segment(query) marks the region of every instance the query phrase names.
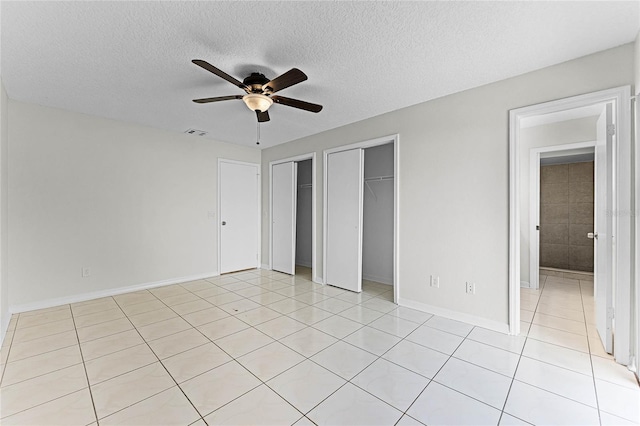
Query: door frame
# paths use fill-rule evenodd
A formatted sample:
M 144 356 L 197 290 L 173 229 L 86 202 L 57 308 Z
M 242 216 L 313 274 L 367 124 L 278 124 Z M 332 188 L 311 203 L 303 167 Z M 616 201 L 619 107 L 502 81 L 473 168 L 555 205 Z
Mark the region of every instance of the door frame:
M 399 272 L 399 220 L 400 216 L 399 211 L 399 197 L 400 179 L 399 175 L 400 151 L 399 134 L 395 134 L 336 147 L 324 150 L 323 153 L 323 283 L 325 283 L 326 273 L 326 262 L 327 254 L 326 250 L 327 232 L 327 183 L 328 179 L 327 172 L 327 167 L 328 155 L 332 153 L 356 149 L 363 149 L 386 144 L 393 143 L 394 147 L 394 233 L 393 264 L 394 269 L 393 274 L 393 288 L 394 304 L 398 302 L 400 285 Z
M 595 148 L 595 141 L 583 142 L 533 148 L 530 151 L 530 167 L 529 180 L 530 184 L 529 197 L 529 219 L 530 223 L 529 242 L 529 288 L 534 289 L 539 289 L 539 232 L 535 228 L 535 224 L 540 225 L 540 220 L 539 216 L 540 212 L 540 162 L 542 153 L 571 151 L 586 148 Z
M 257 231 L 257 249 L 256 268 L 260 268 L 261 250 L 261 172 L 261 168 L 259 163 L 246 162 L 221 158 L 218 158 L 217 167 L 217 239 L 217 261 L 218 273 L 220 276 L 221 270 L 221 233 L 222 229 L 221 220 L 221 164 L 225 163 L 250 166 L 256 167 L 257 173 L 257 179 L 256 183 L 257 187 L 257 205 L 256 218 L 258 226 Z
M 615 109 L 616 137 L 614 143 L 614 212 L 612 212 L 614 234 L 616 245 L 613 251 L 613 276 L 617 283 L 615 301 L 615 333 L 614 356 L 617 362 L 626 365 L 630 361 L 631 321 L 631 265 L 633 260 L 631 256 L 631 166 L 630 85 L 562 99 L 510 110 L 509 115 L 509 292 L 509 324 L 510 334 L 517 335 L 520 331 L 520 180 L 519 171 L 520 147 L 520 128 L 521 120 L 528 117 L 556 112 L 603 103 L 612 103 Z
M 316 212 L 316 196 L 317 192 L 316 177 L 316 152 L 308 153 L 282 159 L 274 160 L 269 163 L 269 251 L 269 260 L 268 267 L 271 271 L 273 264 L 273 177 L 273 169 L 274 165 L 290 162 L 296 162 L 308 160 L 312 160 L 312 279 L 315 283 L 320 281 L 317 275 L 316 262 Z
M 635 337 L 635 348 L 633 356 L 635 363 L 635 371 L 636 377 L 640 382 L 640 254 L 640 180 L 640 124 L 640 106 L 638 100 L 640 97 L 640 85 L 635 85 L 636 94 L 633 98 L 633 108 L 635 119 L 635 134 L 634 138 L 636 147 L 635 152 L 635 171 L 636 181 L 635 204 L 634 208 L 635 216 L 635 240 L 636 244 L 635 249 L 636 256 L 635 265 L 635 278 L 636 288 L 635 313 L 636 323 L 635 328 L 636 332 Z

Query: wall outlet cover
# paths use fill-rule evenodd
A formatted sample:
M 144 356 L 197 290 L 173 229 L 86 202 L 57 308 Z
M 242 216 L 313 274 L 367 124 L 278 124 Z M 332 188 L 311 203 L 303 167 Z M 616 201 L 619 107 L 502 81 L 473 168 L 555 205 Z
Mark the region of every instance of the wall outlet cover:
M 471 294 L 475 294 L 475 283 L 471 282 L 466 282 L 466 293 Z

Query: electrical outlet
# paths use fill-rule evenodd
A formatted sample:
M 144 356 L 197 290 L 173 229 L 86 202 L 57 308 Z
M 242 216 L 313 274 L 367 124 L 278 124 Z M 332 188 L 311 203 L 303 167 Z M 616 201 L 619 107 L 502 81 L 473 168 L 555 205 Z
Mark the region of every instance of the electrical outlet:
M 431 287 L 439 288 L 439 276 L 430 275 L 430 283 Z
M 475 294 L 475 283 L 471 282 L 466 282 L 466 293 L 471 294 Z
M 81 273 L 82 273 L 82 277 L 89 277 L 91 274 L 91 269 L 89 268 L 82 268 Z

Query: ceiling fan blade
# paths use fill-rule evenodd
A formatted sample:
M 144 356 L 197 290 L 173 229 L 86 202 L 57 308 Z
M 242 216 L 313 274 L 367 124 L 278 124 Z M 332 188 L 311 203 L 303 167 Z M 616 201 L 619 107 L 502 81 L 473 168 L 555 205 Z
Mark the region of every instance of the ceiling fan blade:
M 191 61 L 197 65 L 210 72 L 227 81 L 240 88 L 244 90 L 248 89 L 246 85 L 240 81 L 231 76 L 215 67 L 207 62 L 199 59 L 195 59 Z
M 312 112 L 317 113 L 321 111 L 323 107 L 322 105 L 316 104 L 290 98 L 278 96 L 277 95 L 270 98 L 276 103 L 296 108 Z
M 270 93 L 274 93 L 281 90 L 307 80 L 307 76 L 300 69 L 294 68 L 266 83 L 263 87 L 264 88 L 270 91 Z
M 230 96 L 224 96 L 208 98 L 197 99 L 193 100 L 193 102 L 202 104 L 207 103 L 222 101 L 238 99 L 242 99 L 244 97 L 241 95 L 232 95 Z
M 256 114 L 257 116 L 258 122 L 265 122 L 270 121 L 270 117 L 269 116 L 268 111 L 260 112 L 262 111 L 256 110 Z

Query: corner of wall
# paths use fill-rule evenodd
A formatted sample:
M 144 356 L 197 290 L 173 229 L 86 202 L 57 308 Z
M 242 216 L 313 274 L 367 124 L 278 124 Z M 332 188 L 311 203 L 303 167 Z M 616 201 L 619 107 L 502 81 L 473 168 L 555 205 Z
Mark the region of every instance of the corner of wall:
M 636 37 L 634 47 L 634 74 L 635 78 L 634 83 L 635 87 L 634 88 L 634 94 L 640 95 L 640 30 Z
M 635 268 L 635 283 L 633 290 L 635 293 L 635 325 L 631 326 L 632 334 L 635 338 L 635 344 L 632 348 L 636 376 L 640 378 L 640 259 L 637 254 L 640 250 L 640 213 L 640 178 L 640 108 L 639 99 L 636 97 L 640 96 L 640 32 L 639 30 L 635 40 L 634 51 L 634 94 L 636 95 L 634 113 L 635 111 L 635 132 L 634 136 L 635 158 L 635 173 L 636 177 L 635 182 L 635 209 L 636 213 L 635 226 L 635 244 L 631 249 L 636 251 L 631 255 L 636 259 Z
M 0 346 L 4 340 L 11 316 L 8 307 L 8 275 L 7 271 L 8 223 L 7 197 L 8 193 L 7 169 L 8 161 L 8 97 L 6 92 L 0 74 Z

